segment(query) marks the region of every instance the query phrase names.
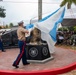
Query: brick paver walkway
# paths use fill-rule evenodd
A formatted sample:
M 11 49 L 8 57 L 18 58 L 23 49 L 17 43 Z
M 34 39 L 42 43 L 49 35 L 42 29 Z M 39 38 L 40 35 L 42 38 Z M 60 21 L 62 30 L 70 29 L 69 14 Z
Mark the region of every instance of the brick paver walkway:
M 14 48 L 12 49 L 7 49 L 6 52 L 1 52 L 0 50 L 0 70 L 11 70 L 24 71 L 26 72 L 27 70 L 27 72 L 32 71 L 48 70 L 52 69 L 59 68 L 66 66 L 72 63 L 76 62 L 76 53 L 71 51 L 60 48 L 56 48 L 55 54 L 52 56 L 54 56 L 54 60 L 52 60 L 43 64 L 37 63 L 32 63 L 29 65 L 25 66 L 24 67 L 20 61 L 19 69 L 16 69 L 12 67 L 12 64 L 15 59 L 17 56 L 19 52 L 19 49 L 18 48 Z M 76 75 L 76 71 L 71 71 L 71 72 L 64 74 L 60 74 L 63 75 Z

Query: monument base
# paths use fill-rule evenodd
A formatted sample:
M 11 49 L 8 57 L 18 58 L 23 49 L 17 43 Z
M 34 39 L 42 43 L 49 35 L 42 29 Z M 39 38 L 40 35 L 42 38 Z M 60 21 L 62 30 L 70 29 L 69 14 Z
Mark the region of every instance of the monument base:
M 43 60 L 26 60 L 30 63 L 44 63 L 53 59 L 55 58 L 52 56 Z
M 28 62 L 45 62 L 49 60 L 53 59 L 53 58 L 50 53 L 49 50 L 48 45 L 47 44 L 37 45 L 26 44 L 26 55 Z

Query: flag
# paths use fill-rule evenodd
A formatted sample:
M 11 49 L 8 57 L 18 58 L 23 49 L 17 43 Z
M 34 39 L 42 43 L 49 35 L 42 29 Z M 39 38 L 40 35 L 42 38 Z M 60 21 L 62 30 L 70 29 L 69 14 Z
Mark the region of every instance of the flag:
M 47 16 L 41 20 L 35 23 L 34 24 L 33 26 L 39 29 L 40 31 L 41 29 L 41 36 L 42 40 L 45 40 L 48 44 L 48 48 L 49 46 L 50 53 L 54 53 L 54 46 L 56 42 L 56 34 L 57 28 L 59 23 L 61 23 L 64 17 L 65 11 L 65 7 L 62 7 L 56 10 L 56 11 L 51 14 Z M 31 26 L 30 25 L 30 27 L 31 27 Z

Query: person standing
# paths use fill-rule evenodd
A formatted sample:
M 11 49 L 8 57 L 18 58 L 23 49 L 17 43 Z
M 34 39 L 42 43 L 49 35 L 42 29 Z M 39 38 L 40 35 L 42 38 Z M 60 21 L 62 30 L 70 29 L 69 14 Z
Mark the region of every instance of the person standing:
M 24 29 L 23 24 L 25 23 L 22 21 L 18 23 L 19 26 L 17 31 L 18 41 L 18 45 L 20 49 L 20 52 L 17 57 L 12 66 L 16 67 L 14 68 L 19 68 L 19 66 L 18 66 L 21 59 L 22 57 L 22 61 L 23 65 L 26 65 L 30 63 L 27 62 L 26 55 L 26 51 L 25 48 L 26 44 L 25 40 L 26 42 L 25 34 L 27 33 L 28 34 L 29 33 L 28 30 Z
M 1 48 L 2 52 L 6 52 L 5 51 L 3 47 L 2 39 L 1 38 L 1 34 L 0 36 L 0 50 Z

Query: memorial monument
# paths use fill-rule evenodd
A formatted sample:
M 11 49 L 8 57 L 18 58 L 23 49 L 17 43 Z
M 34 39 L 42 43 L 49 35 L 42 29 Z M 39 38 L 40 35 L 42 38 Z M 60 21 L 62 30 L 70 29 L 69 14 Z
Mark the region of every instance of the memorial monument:
M 29 42 L 25 45 L 28 46 L 26 48 L 26 52 L 27 58 L 29 62 L 44 62 L 49 60 L 53 58 L 50 53 L 49 50 L 48 45 L 46 41 L 41 39 L 41 31 L 39 29 L 35 28 L 30 32 L 30 36 L 28 37 L 27 38 L 27 42 Z

